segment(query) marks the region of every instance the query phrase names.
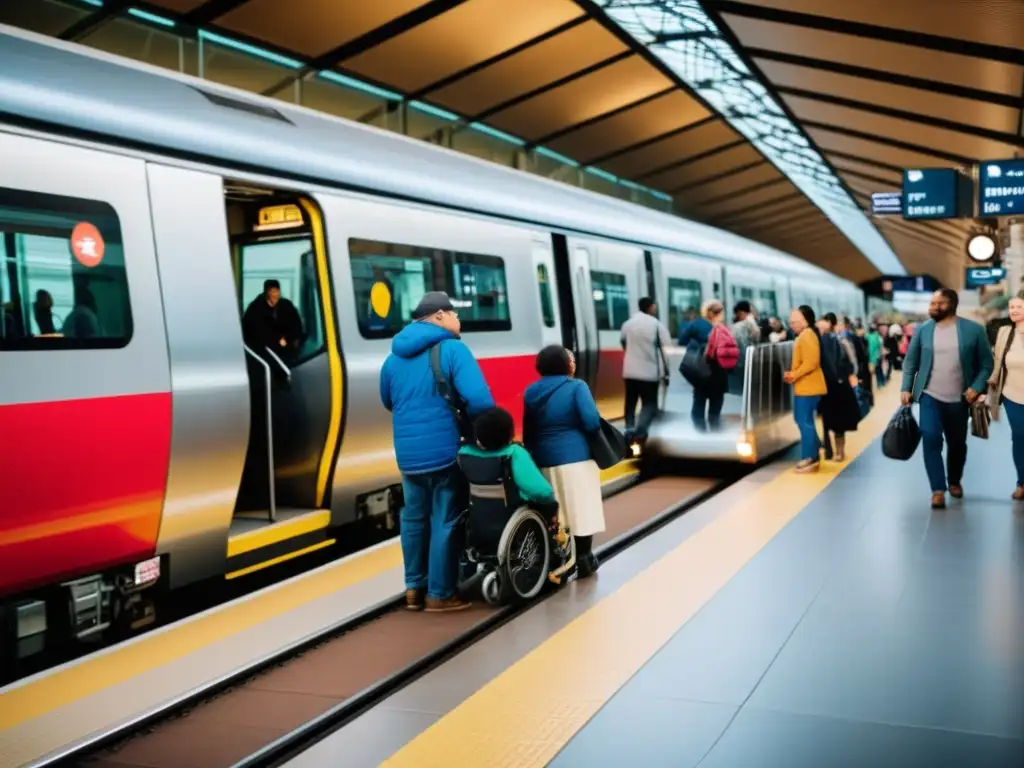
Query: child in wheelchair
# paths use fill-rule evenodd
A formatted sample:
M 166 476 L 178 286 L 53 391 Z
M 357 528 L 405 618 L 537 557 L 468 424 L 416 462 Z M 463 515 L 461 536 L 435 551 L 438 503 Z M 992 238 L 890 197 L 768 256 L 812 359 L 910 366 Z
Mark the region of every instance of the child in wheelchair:
M 573 539 L 561 523 L 553 490 L 524 447 L 514 441 L 514 424 L 511 415 L 501 408 L 494 408 L 480 415 L 474 423 L 474 444 L 467 444 L 459 451 L 459 465 L 469 484 L 469 504 L 467 524 L 467 557 L 483 571 L 482 591 L 486 601 L 493 604 L 533 599 L 542 590 L 546 582 L 560 583 L 565 573 L 575 564 Z

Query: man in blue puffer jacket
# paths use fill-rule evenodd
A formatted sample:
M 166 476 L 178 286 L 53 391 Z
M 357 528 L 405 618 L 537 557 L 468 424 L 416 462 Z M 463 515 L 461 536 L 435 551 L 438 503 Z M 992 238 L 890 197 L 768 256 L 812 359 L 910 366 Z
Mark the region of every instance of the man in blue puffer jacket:
M 427 292 L 413 313 L 414 321 L 393 338 L 391 352 L 381 369 L 380 392 L 382 403 L 392 414 L 394 446 L 406 501 L 401 513 L 400 532 L 405 571 L 407 609 L 436 612 L 458 610 L 469 606 L 456 592 L 460 537 L 455 535 L 458 519 L 465 506 L 464 482 L 456 462 L 462 438 L 452 409 L 438 391 L 430 361 L 430 349 L 440 343 L 440 367 L 456 400 L 460 401 L 471 418 L 495 406 L 482 372 L 469 349 L 459 339 L 461 324 L 447 294 L 440 292 Z

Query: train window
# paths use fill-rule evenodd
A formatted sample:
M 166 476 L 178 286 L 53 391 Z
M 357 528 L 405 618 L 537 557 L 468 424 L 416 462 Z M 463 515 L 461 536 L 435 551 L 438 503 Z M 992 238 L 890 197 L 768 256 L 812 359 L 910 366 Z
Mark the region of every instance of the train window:
M 388 243 L 353 238 L 348 241 L 357 315 L 361 334 L 367 338 L 387 338 L 393 336 L 412 320 L 412 313 L 424 294 L 430 291 L 446 291 L 458 311 L 463 332 L 508 331 L 511 327 L 504 262 L 499 257 L 400 244 Z
M 678 337 L 680 328 L 691 311 L 695 318 L 699 316 L 702 300 L 702 289 L 700 281 L 675 278 L 668 278 L 668 309 L 669 329 L 673 338 Z
M 777 315 L 777 305 L 776 292 L 772 290 L 759 289 L 756 303 L 756 307 L 759 313 L 766 317 L 773 317 Z
M 275 279 L 280 283 L 281 296 L 295 307 L 301 322 L 301 340 L 298 348 L 287 355 L 289 364 L 298 364 L 315 356 L 325 349 L 325 341 L 320 293 L 312 241 L 308 236 L 252 243 L 243 246 L 241 254 L 241 300 L 246 308 L 252 300 L 261 298 L 265 279 Z
M 744 300 L 749 301 L 753 304 L 755 298 L 754 289 L 736 285 L 732 285 L 731 288 L 732 301 L 733 307 L 737 303 Z
M 545 326 L 550 328 L 555 326 L 555 321 L 553 303 L 551 289 L 547 267 L 542 263 L 537 266 L 537 275 L 541 308 L 542 312 L 542 318 Z
M 616 273 L 597 271 L 590 271 L 597 326 L 597 330 L 619 330 L 629 316 L 629 295 L 625 276 Z
M 131 339 L 133 328 L 119 219 L 112 207 L 103 202 L 0 188 L 0 306 L 3 315 L 0 324 L 0 351 L 115 348 L 125 347 Z

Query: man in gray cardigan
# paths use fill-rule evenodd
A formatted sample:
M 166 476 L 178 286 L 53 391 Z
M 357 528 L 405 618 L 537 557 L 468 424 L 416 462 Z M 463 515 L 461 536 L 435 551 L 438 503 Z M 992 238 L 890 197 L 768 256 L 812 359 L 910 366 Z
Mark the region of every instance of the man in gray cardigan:
M 922 324 L 914 334 L 904 362 L 901 395 L 903 405 L 919 402 L 924 460 L 932 491 L 932 509 L 945 508 L 947 484 L 950 495 L 958 499 L 964 495 L 961 480 L 966 459 L 969 407 L 986 389 L 987 381 L 993 370 L 993 355 L 982 325 L 957 317 L 958 293 L 950 289 L 942 289 L 933 293 L 929 308 L 930 320 Z M 948 444 L 945 469 L 942 458 L 943 436 Z

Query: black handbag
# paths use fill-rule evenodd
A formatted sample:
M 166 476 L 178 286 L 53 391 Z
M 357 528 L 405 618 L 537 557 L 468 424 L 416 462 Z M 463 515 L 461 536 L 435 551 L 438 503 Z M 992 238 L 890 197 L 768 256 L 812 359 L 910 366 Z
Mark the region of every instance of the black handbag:
M 588 440 L 591 456 L 600 469 L 604 470 L 614 466 L 626 458 L 628 446 L 624 435 L 605 419 L 601 417 L 599 430 L 588 435 Z
M 706 356 L 707 345 L 694 346 L 688 345 L 679 369 L 683 377 L 693 386 L 701 386 L 709 383 L 713 375 L 712 367 Z
M 914 454 L 921 440 L 921 433 L 910 407 L 903 406 L 899 409 L 890 422 L 883 435 L 882 442 L 882 449 L 885 456 L 891 459 L 903 461 L 909 460 Z

